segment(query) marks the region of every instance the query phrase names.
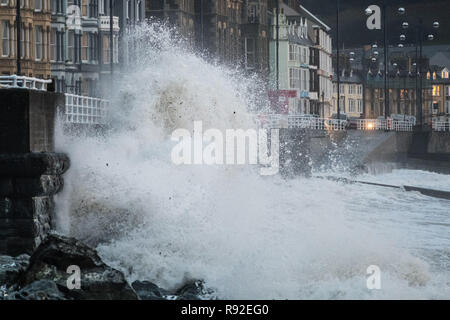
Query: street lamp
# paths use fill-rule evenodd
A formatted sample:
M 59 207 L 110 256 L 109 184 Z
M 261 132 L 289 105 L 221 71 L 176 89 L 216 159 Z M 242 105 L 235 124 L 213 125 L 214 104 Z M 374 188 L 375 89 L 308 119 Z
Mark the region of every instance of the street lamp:
M 21 2 L 20 0 L 16 0 L 16 21 L 17 27 L 16 25 L 17 35 L 17 75 L 21 75 L 21 45 L 20 47 L 21 39 L 21 10 L 20 5 L 21 7 Z
M 388 33 L 387 26 L 388 14 L 387 9 L 388 7 L 387 0 L 384 0 L 382 8 L 383 22 L 383 28 L 384 58 L 384 87 L 385 109 L 385 118 L 389 117 L 390 113 L 389 106 L 390 101 L 389 100 L 389 96 L 388 73 L 388 40 L 387 31 Z M 396 11 L 400 15 L 404 15 L 406 12 L 405 8 L 401 7 Z M 369 16 L 373 14 L 373 10 L 367 8 L 364 13 Z M 402 25 L 404 29 L 407 29 L 409 26 L 408 22 L 404 22 Z M 401 48 L 404 46 L 401 44 L 397 45 Z M 403 41 L 405 40 L 400 39 Z
M 423 87 L 423 51 L 424 31 L 424 27 L 423 18 L 419 17 L 418 19 L 418 23 L 412 26 L 415 32 L 416 36 L 416 87 L 416 109 L 418 124 L 421 127 L 423 123 Z M 439 29 L 440 25 L 438 21 L 434 21 L 432 25 L 434 29 Z M 435 37 L 433 34 L 428 34 L 426 38 L 430 41 L 433 41 Z M 409 23 L 404 21 L 402 25 L 404 29 L 409 29 Z M 417 66 L 417 61 L 420 63 Z

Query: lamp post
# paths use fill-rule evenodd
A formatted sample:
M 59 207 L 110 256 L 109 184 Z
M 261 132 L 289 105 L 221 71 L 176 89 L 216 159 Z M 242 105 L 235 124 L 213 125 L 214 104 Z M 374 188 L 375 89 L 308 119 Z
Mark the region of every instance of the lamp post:
M 337 81 L 337 119 L 340 120 L 340 39 L 339 35 L 340 31 L 339 25 L 340 7 L 340 0 L 336 0 L 336 33 L 337 53 L 336 65 Z
M 20 47 L 21 39 L 21 10 L 20 6 L 21 4 L 21 0 L 16 0 L 16 21 L 17 27 L 16 25 L 17 33 L 17 75 L 21 75 L 21 45 Z
M 276 83 L 277 97 L 279 93 L 279 0 L 275 0 L 276 2 Z
M 383 32 L 384 54 L 384 91 L 385 107 L 385 111 L 384 111 L 386 120 L 388 118 L 390 113 L 389 106 L 389 96 L 388 73 L 388 48 L 387 25 L 387 20 L 388 22 L 387 15 L 388 11 L 387 10 L 387 2 L 388 1 L 384 0 L 382 7 L 383 27 Z M 365 11 L 366 15 L 369 16 L 373 14 L 372 9 L 368 8 Z
M 422 128 L 423 124 L 423 45 L 425 32 L 424 27 L 423 18 L 419 17 L 416 24 L 411 25 L 407 22 L 403 22 L 402 26 L 405 30 L 411 27 L 415 31 L 416 61 L 416 115 L 419 127 Z M 434 29 L 439 29 L 440 25 L 438 21 L 434 21 L 432 25 Z M 434 34 L 428 34 L 426 38 L 430 41 L 434 40 Z M 402 41 L 406 40 L 406 36 L 402 35 L 401 36 Z M 401 8 L 399 10 L 403 9 L 403 13 L 406 13 L 405 9 Z
M 113 4 L 113 0 L 111 0 L 109 1 L 110 17 L 110 65 L 111 79 L 111 83 L 112 81 L 114 69 L 113 67 L 114 51 L 114 47 L 113 49 L 114 44 L 113 25 L 113 9 L 114 5 Z

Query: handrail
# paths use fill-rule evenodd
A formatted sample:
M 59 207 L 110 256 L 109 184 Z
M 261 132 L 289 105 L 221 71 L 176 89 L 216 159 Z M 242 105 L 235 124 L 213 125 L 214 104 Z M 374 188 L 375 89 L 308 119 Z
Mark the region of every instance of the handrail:
M 0 86 L 8 88 L 27 88 L 32 90 L 36 90 L 47 91 L 47 85 L 53 81 L 51 79 L 47 80 L 38 78 L 24 76 L 12 75 L 5 75 L 0 77 Z
M 65 93 L 65 120 L 67 123 L 90 124 L 104 124 L 108 106 L 109 106 L 109 101 L 104 99 Z

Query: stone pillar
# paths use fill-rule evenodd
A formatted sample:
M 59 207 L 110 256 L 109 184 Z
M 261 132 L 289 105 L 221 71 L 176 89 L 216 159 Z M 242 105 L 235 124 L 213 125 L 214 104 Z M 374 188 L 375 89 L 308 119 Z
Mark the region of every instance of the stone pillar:
M 54 214 L 54 206 L 53 195 L 62 190 L 63 182 L 61 175 L 69 168 L 69 158 L 63 154 L 54 153 L 54 132 L 56 113 L 58 106 L 64 107 L 64 96 L 60 94 L 34 90 L 18 89 L 0 89 L 0 237 L 0 253 L 14 256 L 24 253 L 30 254 L 46 236 L 52 227 L 52 218 Z

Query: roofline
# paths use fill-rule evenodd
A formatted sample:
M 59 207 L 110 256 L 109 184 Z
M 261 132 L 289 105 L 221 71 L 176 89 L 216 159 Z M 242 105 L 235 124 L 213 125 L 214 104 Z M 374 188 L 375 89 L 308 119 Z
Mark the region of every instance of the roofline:
M 300 8 L 303 10 L 312 17 L 328 31 L 329 31 L 332 29 L 328 26 L 313 14 L 304 7 L 301 5 L 300 4 Z

